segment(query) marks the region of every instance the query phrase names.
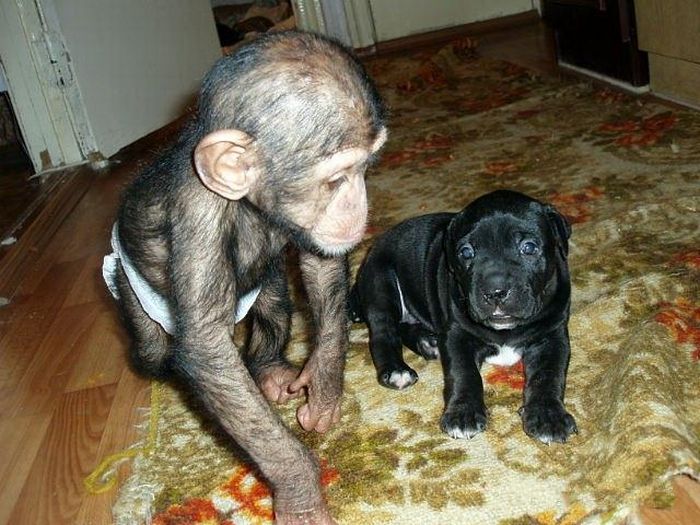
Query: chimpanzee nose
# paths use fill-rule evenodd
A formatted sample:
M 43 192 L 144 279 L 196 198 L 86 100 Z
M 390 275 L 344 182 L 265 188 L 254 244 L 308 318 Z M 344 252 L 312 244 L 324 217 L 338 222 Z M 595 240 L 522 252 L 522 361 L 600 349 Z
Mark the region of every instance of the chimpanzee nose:
M 501 304 L 510 294 L 510 290 L 508 289 L 495 288 L 483 294 L 483 296 L 487 303 L 492 304 Z

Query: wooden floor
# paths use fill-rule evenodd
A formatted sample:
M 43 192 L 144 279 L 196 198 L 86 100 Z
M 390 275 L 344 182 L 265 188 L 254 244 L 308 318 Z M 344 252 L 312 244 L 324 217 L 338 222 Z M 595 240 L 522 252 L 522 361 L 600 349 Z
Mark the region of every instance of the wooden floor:
M 33 254 L 32 262 L 11 304 L 0 309 L 0 500 L 0 524 L 107 524 L 112 522 L 110 511 L 116 491 L 96 496 L 85 494 L 83 479 L 105 455 L 119 451 L 133 443 L 137 437 L 136 424 L 143 419 L 138 409 L 148 405 L 149 383 L 133 374 L 125 364 L 124 353 L 127 342 L 110 299 L 102 283 L 99 269 L 103 255 L 108 251 L 109 233 L 119 194 L 136 167 L 152 157 L 151 148 L 168 140 L 166 131 L 121 152 L 116 158 L 121 162 L 102 173 L 96 174 L 89 190 L 63 223 L 46 247 Z M 554 71 L 549 48 L 541 26 L 532 26 L 480 37 L 482 54 L 508 59 L 545 71 Z M 700 523 L 700 490 L 695 482 L 681 476 L 676 483 L 678 496 L 676 506 L 668 511 L 643 510 L 645 525 L 687 525 Z

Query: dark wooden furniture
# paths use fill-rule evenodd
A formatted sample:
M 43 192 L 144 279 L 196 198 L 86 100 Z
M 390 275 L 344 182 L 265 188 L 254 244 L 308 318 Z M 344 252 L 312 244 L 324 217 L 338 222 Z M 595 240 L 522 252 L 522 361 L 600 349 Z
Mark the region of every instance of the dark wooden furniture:
M 649 77 L 647 55 L 638 48 L 635 16 L 633 0 L 543 0 L 543 19 L 554 30 L 558 62 L 589 70 L 636 86 L 648 85 Z

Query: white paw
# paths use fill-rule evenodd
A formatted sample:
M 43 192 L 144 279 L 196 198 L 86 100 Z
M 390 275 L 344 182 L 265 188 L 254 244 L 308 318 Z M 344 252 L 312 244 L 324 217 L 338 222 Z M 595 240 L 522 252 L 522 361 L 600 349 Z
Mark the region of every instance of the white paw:
M 439 356 L 438 346 L 430 344 L 429 340 L 423 339 L 418 340 L 418 347 L 420 351 L 421 355 L 422 355 L 427 359 L 437 359 Z
M 475 430 L 471 431 L 457 427 L 445 428 L 447 434 L 454 439 L 471 439 L 482 431 L 480 430 Z
M 409 371 L 395 371 L 391 373 L 388 381 L 394 388 L 398 389 L 402 389 L 412 385 L 416 380 Z

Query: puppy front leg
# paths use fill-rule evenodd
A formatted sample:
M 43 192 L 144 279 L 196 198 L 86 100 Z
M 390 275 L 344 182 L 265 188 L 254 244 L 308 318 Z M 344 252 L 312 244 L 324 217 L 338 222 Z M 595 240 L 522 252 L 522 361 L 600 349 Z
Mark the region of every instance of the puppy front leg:
M 444 374 L 444 392 L 445 408 L 440 421 L 441 429 L 453 438 L 471 438 L 485 429 L 487 424 L 487 411 L 484 403 L 483 384 L 479 371 L 478 354 L 476 344 L 467 334 L 458 328 L 450 328 L 449 332 L 440 338 L 439 343 L 441 360 Z
M 564 329 L 559 333 L 543 341 L 540 345 L 529 348 L 523 357 L 525 375 L 524 404 L 519 412 L 521 416 L 525 432 L 532 437 L 548 444 L 553 441 L 562 443 L 566 441 L 570 434 L 577 432 L 575 420 L 566 410 L 563 403 L 566 377 L 570 353 L 568 335 Z

